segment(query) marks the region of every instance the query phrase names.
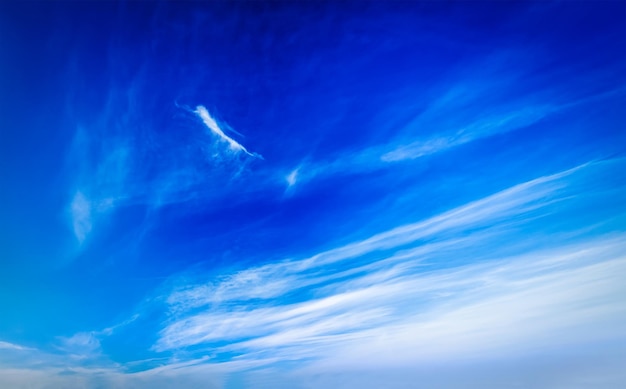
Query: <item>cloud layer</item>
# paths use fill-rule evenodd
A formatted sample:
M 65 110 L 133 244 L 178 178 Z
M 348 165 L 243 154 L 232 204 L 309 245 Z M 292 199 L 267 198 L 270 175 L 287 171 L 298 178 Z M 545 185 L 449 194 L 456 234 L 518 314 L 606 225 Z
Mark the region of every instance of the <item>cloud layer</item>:
M 58 385 L 126 385 L 168 387 L 176 378 L 191 385 L 210 378 L 215 388 L 225 388 L 234 375 L 254 382 L 253 387 L 271 387 L 295 378 L 300 383 L 317 378 L 319 384 L 342 372 L 377 372 L 373 380 L 394 369 L 405 378 L 429 380 L 444 387 L 455 387 L 455 383 L 424 371 L 415 376 L 414 366 L 429 366 L 456 371 L 470 382 L 496 382 L 499 378 L 468 374 L 471 364 L 511 367 L 514 361 L 552 354 L 551 361 L 572 358 L 569 350 L 586 350 L 599 361 L 625 357 L 618 351 L 626 341 L 622 323 L 626 317 L 625 288 L 622 277 L 626 272 L 626 236 L 623 231 L 606 230 L 606 222 L 589 226 L 571 217 L 579 201 L 603 201 L 604 184 L 624 194 L 624 183 L 599 183 L 596 177 L 611 176 L 624 167 L 625 160 L 594 161 L 553 175 L 538 178 L 415 223 L 405 225 L 303 259 L 278 261 L 212 277 L 210 282 L 190 283 L 187 277 L 170 292 L 149 301 L 150 305 L 167 309 L 153 352 L 173 355 L 145 370 L 132 373 L 104 358 L 100 342 L 122 326 L 133 325 L 138 315 L 105 330 L 79 333 L 59 339 L 58 349 L 73 357 L 63 362 L 58 356 L 8 342 L 0 342 L 13 364 L 37 356 L 46 369 L 3 368 L 0 383 L 42 382 L 52 376 Z M 525 229 L 547 224 L 566 216 L 573 222 L 569 231 L 520 234 Z M 620 377 L 610 375 L 597 380 L 598 387 L 611 387 Z M 545 369 L 558 377 L 565 373 L 556 365 Z M 600 364 L 585 364 L 601 378 Z M 519 382 L 529 382 L 509 371 L 501 377 L 518 377 Z M 343 378 L 354 385 L 359 374 Z M 290 363 L 299 362 L 299 369 L 288 369 Z M 401 380 L 394 384 L 391 380 L 389 387 L 402 387 Z M 85 368 L 86 361 L 99 367 Z
M 562 236 L 538 236 L 522 238 L 514 234 L 544 218 L 562 213 L 563 207 L 592 187 L 587 175 L 594 170 L 614 169 L 624 161 L 586 164 L 554 175 L 539 178 L 420 222 L 404 226 L 301 260 L 289 260 L 246 269 L 205 284 L 183 286 L 167 297 L 172 315 L 155 346 L 156 351 L 190 348 L 211 353 L 218 361 L 230 358 L 273 361 L 278 355 L 282 361 L 314 358 L 330 364 L 344 364 L 352 369 L 364 364 L 397 366 L 403 363 L 464 358 L 477 353 L 489 356 L 528 352 L 527 345 L 541 345 L 548 349 L 584 342 L 601 342 L 610 339 L 626 340 L 619 324 L 626 314 L 626 307 L 620 297 L 626 292 L 620 280 L 626 269 L 626 236 L 620 233 L 568 244 Z M 509 246 L 496 243 L 509 240 Z

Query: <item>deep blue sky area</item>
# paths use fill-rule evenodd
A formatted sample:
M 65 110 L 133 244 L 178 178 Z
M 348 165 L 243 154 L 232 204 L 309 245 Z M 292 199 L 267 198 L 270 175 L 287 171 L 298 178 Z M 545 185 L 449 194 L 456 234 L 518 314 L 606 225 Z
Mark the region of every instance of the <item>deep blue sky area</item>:
M 626 1 L 426 1 L 12 2 L 0 2 L 0 387 L 173 388 L 353 388 L 460 387 L 613 388 L 625 385 L 626 302 Z

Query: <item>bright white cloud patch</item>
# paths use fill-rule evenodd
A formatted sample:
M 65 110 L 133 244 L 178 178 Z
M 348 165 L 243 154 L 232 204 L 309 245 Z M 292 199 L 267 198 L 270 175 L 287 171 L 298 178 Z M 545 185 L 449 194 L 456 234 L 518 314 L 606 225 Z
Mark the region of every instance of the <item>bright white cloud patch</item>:
M 250 156 L 257 157 L 258 155 L 251 153 L 242 145 L 224 133 L 214 118 L 213 118 L 205 107 L 199 104 L 194 112 L 201 118 L 208 129 L 222 141 L 228 144 L 229 148 L 232 152 L 237 153 L 242 152 Z

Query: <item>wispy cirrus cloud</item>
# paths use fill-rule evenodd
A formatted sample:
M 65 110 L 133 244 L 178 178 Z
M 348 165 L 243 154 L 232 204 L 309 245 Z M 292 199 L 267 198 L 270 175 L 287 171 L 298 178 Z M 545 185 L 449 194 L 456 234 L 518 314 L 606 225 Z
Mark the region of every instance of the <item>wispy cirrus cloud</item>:
M 115 205 L 116 200 L 112 198 L 97 198 L 93 199 L 86 196 L 80 189 L 74 196 L 70 205 L 70 215 L 74 234 L 80 245 L 84 242 L 91 231 L 94 223 Z
M 330 297 L 301 304 L 294 304 L 283 310 L 260 310 L 231 316 L 229 333 L 205 331 L 205 341 L 211 341 L 211 335 L 234 341 L 221 350 L 240 352 L 247 358 L 276 355 L 285 360 L 313 358 L 353 368 L 359 366 L 401 366 L 407 363 L 464 358 L 465 353 L 493 356 L 514 353 L 524 354 L 524 347 L 553 348 L 578 342 L 577 335 L 592 330 L 584 339 L 590 343 L 612 339 L 624 340 L 619 323 L 626 313 L 626 308 L 619 298 L 625 291 L 617 276 L 626 270 L 626 259 L 618 253 L 626 247 L 613 241 L 600 241 L 589 244 L 549 251 L 538 251 L 526 256 L 495 261 L 491 266 L 468 266 L 452 271 L 433 271 L 420 275 L 406 273 L 365 285 L 356 290 L 345 290 Z M 210 316 L 202 323 L 206 326 L 220 316 Z M 588 256 L 579 255 L 583 249 Z M 589 308 L 600 301 L 602 305 Z M 533 256 L 543 257 L 538 262 Z
M 255 157 L 262 158 L 261 156 L 255 153 L 251 153 L 242 145 L 230 137 L 226 135 L 205 107 L 199 104 L 194 112 L 201 118 L 203 122 L 209 130 L 221 140 L 225 142 L 229 145 L 230 150 L 236 153 L 242 152 L 250 156 Z
M 134 315 L 127 320 L 102 330 L 78 332 L 70 336 L 60 336 L 56 337 L 50 348 L 36 348 L 0 340 L 0 387 L 6 387 L 52 388 L 75 387 L 117 387 L 127 384 L 130 378 L 125 367 L 112 361 L 102 349 L 101 340 L 112 334 L 137 319 L 138 315 Z M 144 380 L 138 379 L 139 383 Z
M 4 341 L 0 341 L 0 349 L 11 350 L 16 350 L 21 351 L 32 350 L 31 348 L 24 346 Z
M 179 131 L 185 132 L 179 138 L 166 131 L 157 131 L 147 119 L 144 127 L 149 127 L 144 131 L 135 130 L 134 123 L 141 112 L 128 112 L 120 119 L 114 117 L 114 109 L 105 110 L 100 119 L 93 124 L 93 129 L 82 126 L 77 129 L 70 157 L 73 174 L 76 178 L 69 208 L 71 228 L 79 244 L 83 244 L 97 223 L 108 212 L 120 206 L 141 204 L 149 208 L 157 208 L 161 205 L 187 201 L 202 195 L 207 182 L 221 182 L 226 193 L 231 178 L 240 176 L 248 161 L 235 157 L 240 154 L 257 159 L 263 159 L 261 155 L 248 151 L 244 146 L 228 136 L 204 106 L 199 105 L 195 110 L 175 104 L 178 116 L 173 115 L 177 122 L 167 125 L 180 127 Z M 187 114 L 199 117 L 209 133 L 198 137 L 198 123 Z M 111 96 L 113 106 L 120 96 Z
M 291 187 L 295 185 L 298 179 L 298 174 L 299 168 L 292 170 L 285 178 L 289 187 Z
M 354 368 L 361 355 L 371 355 L 372 364 L 381 355 L 389 365 L 404 360 L 446 358 L 479 351 L 488 355 L 524 351 L 527 343 L 548 347 L 579 342 L 578 335 L 603 327 L 603 333 L 587 334 L 584 341 L 599 342 L 609 338 L 626 340 L 619 323 L 626 315 L 626 308 L 619 296 L 626 292 L 618 275 L 626 272 L 626 235 L 619 233 L 574 244 L 562 242 L 555 235 L 523 237 L 515 232 L 535 221 L 561 211 L 568 201 L 585 196 L 584 190 L 594 188 L 587 175 L 591 171 L 623 167 L 623 160 L 583 165 L 567 171 L 533 180 L 418 223 L 404 226 L 301 260 L 290 260 L 252 268 L 203 284 L 181 287 L 166 298 L 173 316 L 161 332 L 154 349 L 160 351 L 190 347 L 215 353 L 216 364 L 238 354 L 238 359 L 260 361 L 271 356 L 284 360 L 313 359 L 330 362 L 338 354 Z M 501 241 L 510 241 L 509 247 L 502 247 Z M 476 335 L 467 339 L 467 329 Z
M 463 118 L 457 120 L 443 119 L 446 115 L 453 116 L 453 107 L 440 108 L 438 104 L 434 104 L 436 113 L 423 113 L 419 117 L 399 131 L 402 135 L 398 135 L 389 142 L 364 149 L 344 153 L 337 160 L 303 163 L 286 177 L 288 187 L 293 187 L 296 183 L 296 176 L 292 176 L 293 172 L 297 172 L 298 182 L 302 183 L 320 177 L 349 174 L 391 168 L 394 163 L 410 161 L 444 152 L 453 148 L 501 134 L 516 131 L 535 124 L 554 113 L 560 109 L 546 104 L 526 103 L 530 106 L 505 109 L 499 114 L 488 114 L 471 119 Z
M 71 204 L 71 214 L 74 233 L 79 242 L 83 242 L 90 231 L 92 227 L 91 212 L 91 205 L 89 201 L 81 192 L 77 192 L 74 197 Z
M 467 230 L 485 228 L 495 222 L 503 223 L 513 218 L 521 222 L 527 218 L 535 217 L 537 212 L 558 200 L 560 191 L 566 187 L 565 179 L 586 166 L 581 166 L 549 176 L 543 177 L 521 184 L 487 197 L 419 222 L 398 227 L 357 242 L 317 254 L 309 258 L 282 262 L 249 269 L 226 277 L 215 284 L 201 285 L 196 288 L 186 288 L 171 295 L 168 300 L 174 308 L 181 304 L 186 308 L 200 306 L 232 299 L 239 300 L 274 297 L 290 289 L 294 283 L 289 278 L 295 274 L 310 274 L 318 277 L 325 271 L 335 274 L 337 269 L 324 267 L 372 253 L 380 253 L 385 256 L 386 250 L 401 249 L 406 250 L 395 254 L 387 259 L 396 258 L 403 261 L 406 256 L 424 254 L 432 250 L 441 250 L 444 242 L 431 242 L 430 239 L 439 235 L 449 237 L 448 243 L 458 245 L 462 244 L 462 237 L 454 236 Z M 411 244 L 422 243 L 411 251 Z M 309 283 L 299 284 L 305 286 Z
M 100 341 L 94 332 L 80 332 L 68 337 L 59 337 L 58 339 L 59 343 L 58 348 L 68 355 L 75 358 L 84 359 L 92 358 L 100 356 L 101 352 L 101 346 Z
M 57 341 L 56 348 L 63 351 L 69 355 L 82 359 L 98 357 L 101 356 L 101 340 L 112 335 L 124 327 L 132 323 L 139 318 L 140 314 L 134 314 L 129 318 L 121 322 L 103 329 L 90 331 L 79 332 L 69 336 L 63 336 L 57 337 Z
M 419 159 L 438 155 L 473 142 L 485 141 L 493 137 L 523 131 L 557 115 L 590 104 L 624 95 L 624 87 L 598 91 L 588 91 L 582 96 L 573 96 L 564 88 L 540 82 L 532 92 L 526 86 L 528 67 L 532 67 L 527 58 L 521 59 L 518 54 L 503 50 L 467 66 L 468 70 L 450 80 L 440 82 L 438 92 L 432 94 L 431 101 L 414 109 L 415 114 L 406 109 L 393 113 L 406 119 L 384 123 L 385 132 L 390 134 L 388 140 L 368 147 L 351 149 L 347 147 L 333 159 L 299 161 L 297 184 L 301 185 L 318 178 L 364 173 L 394 168 L 399 163 L 416 163 Z M 294 180 L 287 180 L 287 189 L 298 186 Z M 599 77 L 599 73 L 587 75 L 588 80 Z M 520 60 L 525 66 L 511 65 Z
M 547 106 L 536 106 L 529 108 L 522 108 L 518 110 L 499 115 L 495 115 L 482 118 L 459 129 L 449 135 L 440 135 L 424 140 L 418 140 L 398 147 L 381 155 L 380 159 L 385 162 L 394 162 L 419 158 L 444 151 L 450 148 L 455 147 L 483 138 L 516 130 L 537 123 L 543 118 L 551 113 L 554 109 Z

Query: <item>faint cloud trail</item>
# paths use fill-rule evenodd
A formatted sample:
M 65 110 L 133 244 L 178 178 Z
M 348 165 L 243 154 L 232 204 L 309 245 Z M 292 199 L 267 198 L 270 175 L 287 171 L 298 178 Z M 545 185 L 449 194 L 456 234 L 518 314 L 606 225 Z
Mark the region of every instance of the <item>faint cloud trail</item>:
M 72 201 L 71 206 L 71 214 L 74 233 L 80 244 L 84 241 L 91 230 L 92 226 L 91 217 L 91 204 L 88 199 L 84 196 L 82 192 L 77 192 Z

